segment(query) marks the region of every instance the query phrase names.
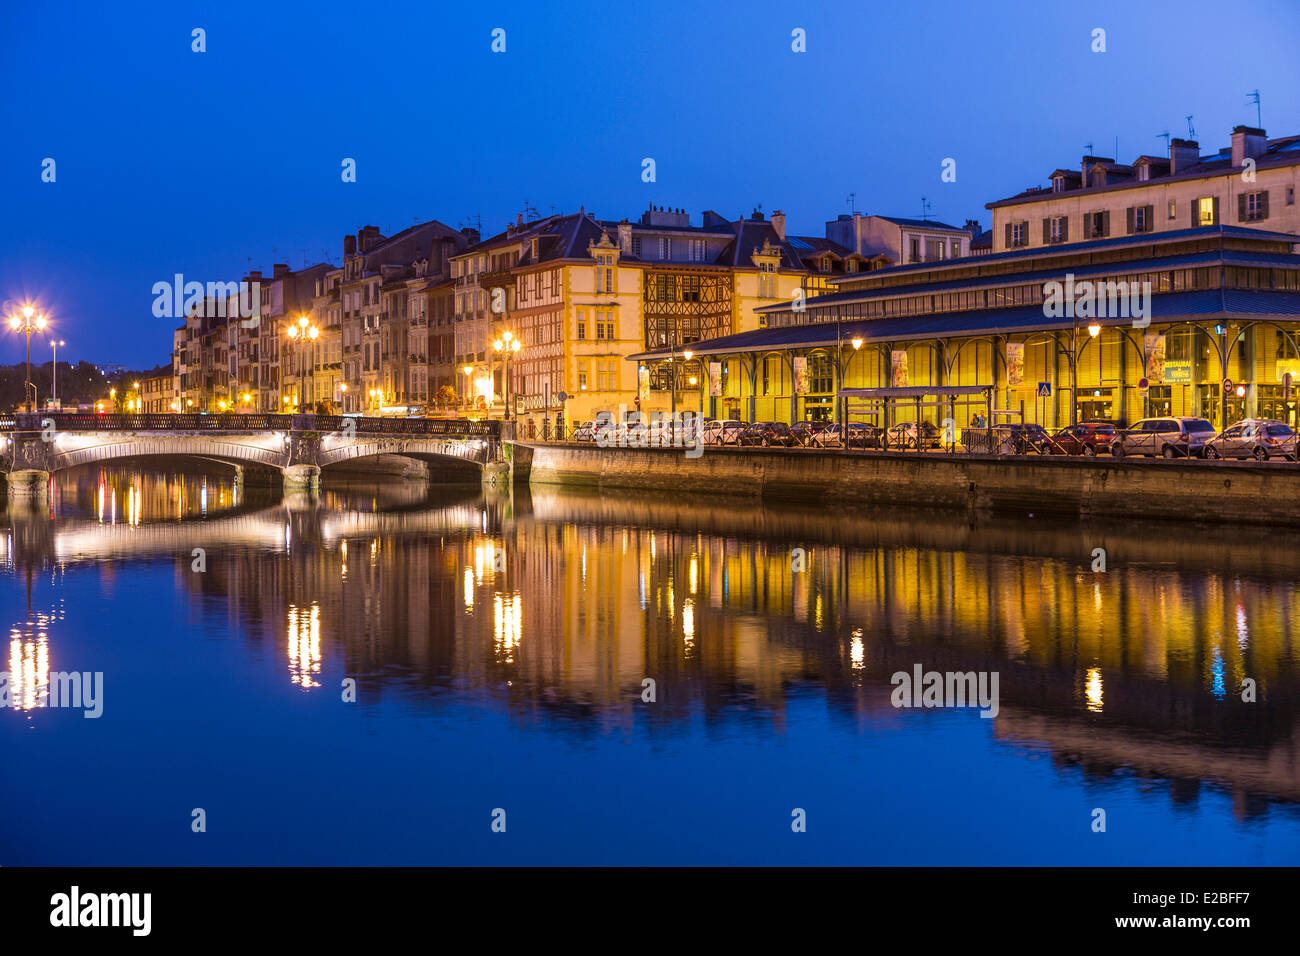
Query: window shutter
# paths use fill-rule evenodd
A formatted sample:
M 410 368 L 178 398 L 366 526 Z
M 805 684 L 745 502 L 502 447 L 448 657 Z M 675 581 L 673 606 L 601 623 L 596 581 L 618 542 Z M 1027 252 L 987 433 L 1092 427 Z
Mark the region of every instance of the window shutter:
M 1247 195 L 1243 193 L 1238 195 L 1238 222 L 1245 222 L 1247 218 Z
M 1045 246 L 1051 242 L 1050 230 L 1051 218 L 1046 218 L 1042 220 L 1042 241 Z
M 1148 204 L 1145 208 L 1145 231 L 1149 232 L 1154 231 L 1154 204 Z
M 1197 201 L 1195 198 L 1189 201 L 1190 214 L 1189 225 L 1194 228 L 1200 226 Z
M 1134 207 L 1128 207 L 1126 210 L 1126 220 L 1127 234 L 1132 235 L 1134 231 L 1135 212 Z
M 1083 238 L 1086 240 L 1092 237 L 1092 213 L 1085 213 L 1083 217 Z
M 1220 211 L 1220 201 L 1218 197 L 1214 197 L 1213 200 L 1212 212 L 1214 224 L 1218 224 L 1221 222 Z
M 1069 221 L 1068 216 L 1063 216 L 1061 219 L 1061 242 L 1068 242 L 1068 225 Z
M 1005 224 L 1005 248 L 1010 249 L 1012 242 L 1012 226 L 1010 222 Z
M 1101 233 L 1103 237 L 1108 237 L 1110 234 L 1110 212 L 1108 210 L 1103 212 L 1102 227 Z
M 1260 193 L 1260 219 L 1266 219 L 1269 217 L 1269 192 L 1266 190 Z

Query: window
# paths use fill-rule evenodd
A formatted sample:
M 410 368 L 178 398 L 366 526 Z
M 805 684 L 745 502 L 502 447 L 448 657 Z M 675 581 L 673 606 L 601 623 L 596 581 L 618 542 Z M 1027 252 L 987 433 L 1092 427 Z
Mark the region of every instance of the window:
M 1153 207 L 1149 205 L 1129 207 L 1126 211 L 1128 234 L 1152 232 L 1153 228 Z
M 671 239 L 668 237 L 659 237 L 658 241 L 659 247 L 659 259 L 665 261 L 670 259 L 671 255 Z
M 1214 197 L 1202 197 L 1192 201 L 1192 226 L 1199 226 L 1215 225 L 1218 221 L 1218 200 Z
M 689 261 L 702 262 L 705 258 L 705 241 L 702 239 L 689 239 L 688 255 Z
M 639 236 L 632 239 L 632 255 L 639 258 L 642 252 L 642 240 Z
M 1250 193 L 1239 195 L 1238 200 L 1238 221 L 1250 222 L 1268 219 L 1268 191 L 1257 191 Z
M 588 363 L 585 361 L 578 361 L 577 368 L 578 390 L 587 390 L 588 374 Z
M 909 262 L 915 262 L 920 261 L 920 239 L 917 237 L 911 237 L 909 247 Z
M 1288 185 L 1286 192 L 1286 205 L 1294 205 L 1295 201 L 1295 187 L 1292 185 Z
M 1062 243 L 1067 241 L 1068 237 L 1068 217 L 1064 216 L 1059 216 L 1048 219 L 1048 243 Z
M 1171 220 L 1176 218 L 1176 200 L 1168 200 L 1168 213 L 1167 218 Z
M 1028 224 L 1025 220 L 1006 224 L 1006 233 L 1005 237 L 1006 245 L 1010 248 L 1017 248 L 1026 246 L 1028 241 Z
M 579 340 L 585 340 L 586 336 L 586 322 L 581 320 L 577 324 L 577 331 L 576 338 Z
M 1101 211 L 1084 214 L 1084 239 L 1106 238 L 1109 234 L 1109 211 Z

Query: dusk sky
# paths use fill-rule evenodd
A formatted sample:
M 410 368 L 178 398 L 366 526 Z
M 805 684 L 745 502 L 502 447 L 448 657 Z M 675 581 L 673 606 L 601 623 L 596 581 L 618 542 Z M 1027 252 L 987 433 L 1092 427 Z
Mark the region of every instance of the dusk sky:
M 250 266 L 269 272 L 273 261 L 341 263 L 343 234 L 374 223 L 387 234 L 432 217 L 457 227 L 480 217 L 485 236 L 530 205 L 543 214 L 585 208 L 603 218 L 636 218 L 651 203 L 728 216 L 784 209 L 792 232 L 819 236 L 855 191 L 858 211 L 920 217 L 924 195 L 934 219 L 992 221 L 984 203 L 1042 183 L 1059 165 L 1076 169 L 1089 141 L 1098 155 L 1164 154 L 1163 131 L 1185 137 L 1190 112 L 1204 153 L 1228 145 L 1232 125 L 1257 122 L 1247 91 L 1262 93 L 1262 123 L 1271 137 L 1300 131 L 1300 86 L 1295 83 L 1300 6 L 1291 0 L 1236 4 L 1188 2 L 1179 16 L 1133 3 L 815 3 L 664 3 L 353 5 L 347 15 L 312 4 L 5 4 L 0 16 L 6 147 L 0 155 L 0 296 L 8 311 L 27 298 L 42 304 L 69 345 L 60 357 L 145 367 L 168 361 L 174 320 L 152 316 L 152 285 L 180 273 L 197 282 L 235 280 Z M 6 333 L 0 362 L 22 361 L 22 339 Z M 957 160 L 957 182 L 940 183 L 941 162 Z M 191 52 L 193 28 L 206 29 L 207 53 Z M 340 180 L 345 156 L 357 161 L 357 183 Z M 1106 29 L 1106 53 L 1091 52 L 1091 31 Z M 807 53 L 791 52 L 793 29 L 806 30 Z M 491 52 L 491 31 L 506 30 L 506 53 Z M 657 182 L 640 179 L 645 157 L 656 160 Z M 42 160 L 56 161 L 56 182 L 41 182 Z

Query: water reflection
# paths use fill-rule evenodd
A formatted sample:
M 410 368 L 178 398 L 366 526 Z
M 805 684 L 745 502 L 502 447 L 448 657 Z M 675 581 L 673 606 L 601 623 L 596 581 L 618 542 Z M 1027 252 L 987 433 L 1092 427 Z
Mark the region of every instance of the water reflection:
M 125 561 L 171 561 L 176 587 L 205 609 L 224 602 L 240 640 L 282 648 L 280 678 L 311 691 L 356 675 L 368 698 L 413 697 L 424 707 L 460 706 L 467 698 L 567 733 L 577 720 L 598 728 L 639 722 L 651 734 L 683 732 L 698 717 L 711 724 L 761 717 L 758 734 L 782 733 L 792 696 L 815 691 L 844 726 L 875 725 L 906 734 L 912 723 L 889 704 L 890 676 L 919 662 L 928 670 L 1000 672 L 1002 703 L 990 730 L 1000 742 L 1103 778 L 1123 772 L 1189 785 L 1211 784 L 1233 794 L 1242 816 L 1264 812 L 1269 802 L 1300 801 L 1298 654 L 1292 638 L 1300 541 L 1285 531 L 1252 541 L 1138 525 L 967 524 L 931 514 L 888 515 L 727 502 L 516 490 L 504 495 L 384 485 L 337 486 L 291 500 L 215 476 L 96 471 L 60 477 L 51 514 L 9 514 L 8 560 L 14 572 Z M 50 656 L 40 615 L 11 626 L 9 661 L 25 702 L 38 700 Z M 190 572 L 194 546 L 224 555 L 201 575 Z M 640 704 L 646 677 L 658 684 L 658 707 Z M 1108 572 L 1090 570 L 1097 547 L 1106 548 Z M 1247 677 L 1257 684 L 1258 703 L 1240 699 Z

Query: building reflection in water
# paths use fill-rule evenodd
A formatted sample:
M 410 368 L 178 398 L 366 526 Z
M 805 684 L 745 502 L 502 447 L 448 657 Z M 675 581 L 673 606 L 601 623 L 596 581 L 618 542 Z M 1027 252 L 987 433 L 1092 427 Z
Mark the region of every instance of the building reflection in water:
M 8 685 L 11 706 L 18 710 L 28 711 L 47 706 L 49 699 L 50 665 L 49 632 L 58 615 L 30 611 L 27 617 L 20 625 L 11 626 L 7 661 Z
M 226 601 L 236 632 L 259 641 L 272 623 L 293 684 L 309 690 L 356 674 L 373 695 L 422 693 L 431 707 L 468 696 L 531 720 L 604 728 L 641 722 L 655 734 L 698 716 L 709 722 L 757 719 L 779 733 L 792 694 L 819 692 L 838 721 L 892 727 L 909 718 L 889 705 L 890 676 L 898 670 L 999 671 L 1002 704 L 990 730 L 1008 744 L 1049 749 L 1059 763 L 1106 775 L 1121 770 L 1173 780 L 1208 780 L 1240 793 L 1300 801 L 1300 655 L 1290 635 L 1299 608 L 1300 538 L 1283 531 L 1246 543 L 1155 527 L 969 521 L 940 515 L 879 515 L 727 502 L 515 490 L 505 497 L 466 491 L 332 488 L 290 507 L 214 479 L 135 476 L 136 485 L 94 475 L 66 480 L 50 533 L 31 537 L 55 554 L 169 556 L 176 562 L 176 586 Z M 225 555 L 202 575 L 190 573 L 189 548 L 207 540 Z M 115 537 L 113 503 L 133 488 L 128 537 Z M 660 703 L 647 710 L 640 697 L 645 677 L 656 679 Z M 1242 703 L 1239 689 L 1247 676 L 1258 684 L 1259 703 Z M 1109 571 L 1091 572 L 1092 551 L 1106 548 Z M 804 549 L 805 571 L 791 570 L 793 549 Z M 25 668 L 29 651 L 10 642 Z

